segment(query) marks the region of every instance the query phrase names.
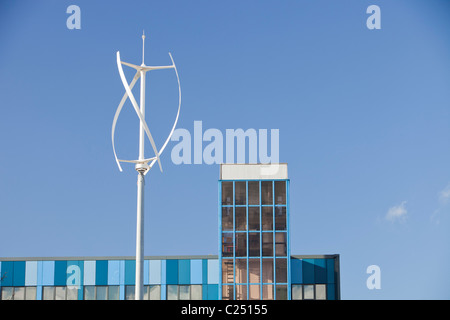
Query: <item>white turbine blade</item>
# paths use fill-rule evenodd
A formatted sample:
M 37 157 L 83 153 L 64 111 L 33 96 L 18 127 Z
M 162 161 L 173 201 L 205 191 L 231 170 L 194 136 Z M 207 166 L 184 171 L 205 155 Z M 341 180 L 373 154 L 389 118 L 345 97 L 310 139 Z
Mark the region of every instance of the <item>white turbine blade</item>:
M 143 67 L 139 66 L 129 63 L 121 61 L 121 63 L 137 70 L 139 70 Z
M 155 157 L 151 157 L 153 158 L 149 158 L 141 160 L 126 160 L 120 159 L 117 161 L 124 162 L 139 164 L 148 163 L 148 162 L 153 160 L 157 158 Z
M 117 52 L 117 63 L 121 79 L 124 86 L 127 94 L 140 120 L 149 139 L 151 143 L 153 149 L 155 153 L 156 159 L 154 160 L 157 160 L 161 171 L 162 173 L 162 167 L 157 149 L 155 143 L 148 127 L 145 121 L 145 119 L 141 113 L 136 101 L 126 80 L 120 61 L 120 54 L 121 53 Z
M 178 84 L 179 98 L 179 102 L 178 109 L 175 121 L 171 131 L 168 137 L 162 147 L 160 151 L 159 150 L 159 155 L 161 155 L 169 141 L 170 141 L 170 139 L 173 134 L 177 124 L 180 112 L 181 106 L 181 89 L 179 77 L 176 66 L 172 57 L 171 53 L 169 52 L 170 59 L 172 60 L 174 70 L 175 70 L 176 75 Z M 154 159 L 150 165 L 150 169 L 152 167 L 155 161 Z
M 141 67 L 143 70 L 147 71 L 163 69 L 167 69 L 174 68 L 174 66 L 172 65 L 170 66 L 149 66 Z
M 113 151 L 114 153 L 115 159 L 120 171 L 122 172 L 122 169 L 120 165 L 119 160 L 116 153 L 115 146 L 114 135 L 115 137 L 115 129 L 118 117 L 127 98 L 127 93 L 125 93 L 121 100 L 117 109 L 113 120 L 111 136 L 112 140 Z M 137 81 L 140 77 L 140 73 L 141 72 L 137 71 L 130 85 L 130 89 L 132 89 Z

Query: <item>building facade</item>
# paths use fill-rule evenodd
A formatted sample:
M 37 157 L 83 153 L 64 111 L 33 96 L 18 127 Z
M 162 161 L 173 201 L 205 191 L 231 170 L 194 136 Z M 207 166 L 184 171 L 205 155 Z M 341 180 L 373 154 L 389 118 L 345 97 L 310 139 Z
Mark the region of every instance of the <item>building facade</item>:
M 340 300 L 339 255 L 290 255 L 290 237 L 289 182 L 286 164 L 266 165 L 240 165 L 221 165 L 219 184 L 218 224 L 219 256 L 213 256 L 144 257 L 144 299 L 150 300 Z M 135 270 L 135 257 L 68 257 L 64 258 L 0 258 L 0 292 L 2 300 L 134 300 Z

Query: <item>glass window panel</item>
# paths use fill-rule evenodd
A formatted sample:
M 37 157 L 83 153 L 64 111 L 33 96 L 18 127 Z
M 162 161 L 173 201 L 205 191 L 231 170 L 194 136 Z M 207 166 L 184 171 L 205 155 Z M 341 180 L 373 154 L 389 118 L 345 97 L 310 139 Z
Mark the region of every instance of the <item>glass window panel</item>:
M 233 241 L 233 234 L 231 233 L 223 233 L 222 236 L 222 256 L 225 257 L 232 257 L 233 255 L 233 248 L 234 250 Z
M 235 226 L 236 230 L 240 231 L 244 231 L 247 230 L 247 226 L 246 207 L 236 207 L 235 210 L 235 217 L 236 221 L 235 222 Z
M 260 283 L 261 278 L 260 275 L 260 259 L 249 259 L 248 262 L 249 282 L 252 283 Z
M 292 299 L 295 300 L 302 300 L 303 298 L 303 294 L 302 289 L 303 291 L 302 285 L 292 285 L 292 293 L 291 291 Z
M 13 300 L 13 294 L 14 290 L 13 287 L 1 287 L 1 291 L 2 295 L 1 296 L 2 300 Z
M 148 285 L 144 285 L 143 298 L 143 300 L 149 300 L 150 288 Z
M 261 194 L 262 204 L 265 205 L 272 205 L 273 203 L 272 181 L 262 181 L 261 184 Z
M 135 300 L 135 286 L 133 285 L 127 285 L 129 286 L 125 286 L 125 300 Z
M 66 289 L 66 299 L 69 300 L 78 300 L 78 289 L 76 287 L 72 286 L 68 286 Z
M 275 229 L 278 230 L 286 230 L 286 207 L 275 207 Z
M 120 298 L 120 287 L 118 286 L 109 286 L 108 289 L 108 300 L 119 300 Z
M 245 233 L 236 233 L 236 249 L 235 253 L 236 257 L 243 257 L 247 255 L 247 234 Z
M 235 184 L 235 204 L 238 205 L 246 205 L 246 182 L 244 181 L 236 181 Z
M 259 205 L 259 181 L 249 181 L 248 184 L 248 204 L 251 205 Z
M 43 300 L 54 300 L 54 297 L 55 287 L 43 287 Z
M 235 282 L 238 283 L 246 283 L 247 281 L 247 260 L 245 259 L 236 259 L 236 263 Z
M 95 300 L 95 286 L 84 286 L 84 300 Z
M 262 282 L 265 283 L 272 283 L 274 282 L 274 278 L 273 265 L 274 264 L 273 259 L 262 259 Z
M 152 300 L 161 300 L 161 289 L 160 285 L 150 285 L 149 288 L 149 299 Z
M 180 285 L 179 288 L 179 300 L 190 300 L 190 286 L 188 285 Z
M 107 287 L 105 286 L 97 286 L 96 291 L 96 300 L 107 300 Z
M 178 285 L 167 285 L 167 300 L 178 300 Z
M 232 231 L 233 229 L 233 207 L 222 207 L 222 230 L 225 231 Z
M 222 205 L 233 205 L 233 182 L 228 182 L 222 182 Z
M 314 285 L 304 285 L 303 288 L 304 290 L 303 295 L 304 299 L 314 299 Z
M 316 289 L 316 300 L 325 300 L 326 298 L 326 285 L 324 284 L 316 284 L 315 291 Z
M 26 287 L 25 291 L 25 299 L 28 300 L 36 300 L 37 288 L 35 287 Z
M 273 230 L 273 207 L 262 207 L 262 230 Z
M 287 234 L 284 232 L 276 232 L 275 235 L 275 255 L 278 256 L 286 256 L 287 254 Z
M 267 232 L 263 232 L 262 235 L 262 256 L 273 256 L 273 234 L 272 232 L 268 233 Z
M 223 300 L 233 300 L 234 298 L 234 289 L 232 285 L 223 285 L 222 288 L 222 296 Z
M 249 256 L 252 257 L 257 257 L 261 255 L 260 252 L 260 233 L 253 232 L 249 232 Z
M 55 300 L 66 300 L 66 287 L 57 286 L 56 288 L 55 286 Z
M 25 298 L 25 288 L 23 287 L 15 287 L 14 290 L 14 295 L 13 300 L 24 300 Z
M 287 259 L 276 259 L 276 282 L 279 283 L 283 283 L 287 282 Z
M 264 285 L 262 286 L 263 292 L 263 300 L 274 300 L 274 292 L 273 285 Z
M 285 205 L 286 203 L 286 182 L 284 181 L 275 181 L 275 204 L 280 204 Z
M 248 210 L 248 229 L 251 231 L 260 230 L 260 212 L 259 207 L 249 207 Z
M 222 262 L 222 283 L 233 283 L 234 276 L 233 271 L 233 260 L 229 259 L 223 259 Z
M 249 285 L 249 300 L 260 300 L 260 285 Z
M 236 285 L 236 300 L 247 300 L 247 285 Z
M 191 285 L 191 300 L 202 300 L 202 285 Z
M 276 285 L 276 300 L 287 300 L 287 285 Z

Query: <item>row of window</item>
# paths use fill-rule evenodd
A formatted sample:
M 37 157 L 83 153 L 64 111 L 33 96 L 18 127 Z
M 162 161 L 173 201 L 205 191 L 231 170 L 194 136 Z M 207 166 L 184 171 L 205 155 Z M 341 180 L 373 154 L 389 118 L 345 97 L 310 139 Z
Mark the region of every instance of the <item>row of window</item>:
M 287 232 L 265 233 L 255 233 L 251 232 L 249 233 L 222 233 L 222 257 L 246 257 L 247 255 L 250 257 L 261 257 L 259 256 L 268 257 L 278 256 L 287 257 Z
M 268 283 L 287 283 L 287 259 L 278 259 L 264 258 L 262 259 L 235 259 L 233 264 L 233 259 L 222 259 L 222 283 Z
M 261 230 L 265 231 L 278 230 L 287 230 L 286 210 L 286 206 L 279 206 L 273 207 L 222 207 L 222 231 L 257 231 Z
M 233 190 L 233 181 L 222 181 L 222 205 L 272 205 L 275 200 L 275 204 L 286 205 L 286 181 L 234 181 L 234 193 Z
M 222 295 L 224 300 L 274 300 L 274 291 L 278 300 L 287 300 L 287 285 L 249 284 L 239 284 L 235 285 L 222 285 Z M 327 286 L 324 284 L 307 284 L 299 285 L 292 285 L 292 300 L 325 300 L 327 296 Z M 167 300 L 202 300 L 202 285 L 167 285 Z M 84 286 L 84 300 L 119 300 L 119 286 Z M 76 287 L 54 286 L 42 288 L 42 300 L 78 300 L 78 291 Z M 1 287 L 1 300 L 36 300 L 37 287 Z M 161 285 L 151 285 L 149 286 L 144 286 L 144 300 L 161 300 Z M 135 300 L 135 286 L 125 286 L 125 300 Z

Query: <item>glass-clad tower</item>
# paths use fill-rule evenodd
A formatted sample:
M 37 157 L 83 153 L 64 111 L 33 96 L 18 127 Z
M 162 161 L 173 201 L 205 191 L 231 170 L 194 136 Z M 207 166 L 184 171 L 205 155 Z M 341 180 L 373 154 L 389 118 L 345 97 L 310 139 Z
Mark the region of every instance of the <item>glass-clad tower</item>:
M 291 299 L 289 225 L 289 182 L 287 174 L 287 164 L 274 164 L 270 165 L 252 164 L 222 164 L 219 183 L 219 232 L 220 236 L 219 263 L 219 298 L 234 300 L 275 300 Z

